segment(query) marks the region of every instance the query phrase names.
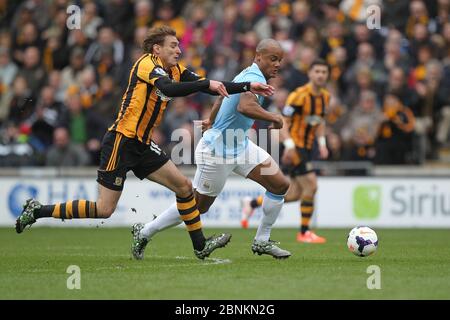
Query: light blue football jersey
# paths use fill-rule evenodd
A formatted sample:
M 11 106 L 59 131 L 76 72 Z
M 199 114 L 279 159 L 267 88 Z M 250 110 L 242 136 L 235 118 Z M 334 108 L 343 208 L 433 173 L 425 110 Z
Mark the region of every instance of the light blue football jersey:
M 228 158 L 235 157 L 244 151 L 248 143 L 247 131 L 253 126 L 254 120 L 244 115 L 237 111 L 238 106 L 240 99 L 240 94 L 232 94 L 228 98 L 224 98 L 212 127 L 203 134 L 203 139 L 208 146 L 213 150 L 215 154 Z M 266 84 L 266 79 L 256 63 L 254 63 L 245 69 L 234 78 L 232 82 L 258 82 Z M 259 103 L 262 104 L 264 97 L 257 96 Z

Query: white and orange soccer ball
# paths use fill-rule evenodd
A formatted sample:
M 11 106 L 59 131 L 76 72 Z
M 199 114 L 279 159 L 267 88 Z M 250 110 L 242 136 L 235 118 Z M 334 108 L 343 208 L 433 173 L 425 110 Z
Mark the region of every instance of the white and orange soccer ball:
M 374 230 L 368 227 L 364 226 L 359 226 L 352 229 L 349 233 L 347 241 L 347 246 L 350 251 L 354 254 L 361 257 L 365 257 L 370 255 L 374 253 L 377 249 L 378 245 L 378 239 L 377 235 Z

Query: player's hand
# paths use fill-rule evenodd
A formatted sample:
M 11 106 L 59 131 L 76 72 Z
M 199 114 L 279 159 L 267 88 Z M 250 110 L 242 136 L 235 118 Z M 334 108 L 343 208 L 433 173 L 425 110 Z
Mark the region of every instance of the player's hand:
M 202 133 L 209 129 L 210 127 L 211 129 L 211 124 L 212 126 L 210 119 L 204 119 L 206 120 L 202 120 L 201 125 Z
M 224 84 L 221 82 L 213 80 L 210 80 L 209 90 L 216 92 L 220 95 L 224 97 L 229 97 L 229 95 Z
M 319 157 L 322 159 L 327 159 L 329 155 L 329 152 L 327 147 L 325 146 L 319 146 Z
M 275 88 L 269 85 L 257 82 L 251 82 L 250 87 L 250 91 L 255 94 L 261 95 L 265 97 L 273 96 Z
M 273 119 L 271 126 L 270 124 L 269 129 L 281 129 L 283 126 L 283 117 L 281 115 L 277 114 L 274 115 L 274 121 Z

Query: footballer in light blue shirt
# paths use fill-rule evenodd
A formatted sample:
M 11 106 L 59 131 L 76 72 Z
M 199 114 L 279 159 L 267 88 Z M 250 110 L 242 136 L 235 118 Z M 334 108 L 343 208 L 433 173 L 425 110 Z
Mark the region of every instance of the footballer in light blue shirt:
M 264 150 L 248 139 L 247 132 L 252 126 L 255 120 L 264 120 L 272 123 L 272 128 L 279 129 L 284 125 L 282 115 L 269 112 L 261 107 L 262 97 L 256 96 L 252 93 L 246 92 L 216 101 L 209 120 L 213 127 L 205 132 L 196 149 L 195 154 L 197 168 L 193 182 L 199 213 L 206 213 L 226 184 L 227 179 L 232 172 L 245 178 L 250 179 L 258 183 L 266 189 L 262 203 L 262 207 L 264 215 L 260 223 L 251 248 L 254 253 L 270 255 L 278 259 L 288 258 L 292 253 L 279 247 L 270 238 L 271 230 L 278 216 L 284 201 L 284 197 L 289 187 L 289 181 L 283 174 L 274 159 Z M 268 79 L 276 76 L 280 67 L 283 56 L 283 51 L 279 43 L 272 39 L 264 39 L 257 45 L 254 63 L 237 75 L 233 81 L 258 82 L 266 83 Z
M 255 120 L 246 116 L 238 111 L 240 96 L 239 94 L 234 94 L 224 99 L 211 129 L 207 130 L 203 136 L 204 141 L 214 150 L 216 155 L 220 155 L 228 158 L 235 157 L 244 151 L 248 144 L 248 139 L 247 132 L 253 125 Z M 254 63 L 245 69 L 234 78 L 232 82 L 258 82 L 266 84 L 267 82 L 266 78 L 256 63 Z M 260 105 L 262 104 L 264 97 L 257 95 L 257 99 Z

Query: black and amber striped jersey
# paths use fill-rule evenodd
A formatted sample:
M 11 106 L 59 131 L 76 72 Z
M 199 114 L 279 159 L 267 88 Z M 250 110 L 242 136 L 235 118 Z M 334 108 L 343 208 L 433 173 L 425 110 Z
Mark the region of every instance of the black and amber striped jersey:
M 329 92 L 325 89 L 321 89 L 319 94 L 313 94 L 312 85 L 313 84 L 309 83 L 300 87 L 289 94 L 283 111 L 283 115 L 291 118 L 291 125 L 289 129 L 290 135 L 295 143 L 296 146 L 300 148 L 312 149 L 314 143 L 315 135 L 318 125 L 323 122 L 329 102 L 330 96 Z
M 111 131 L 117 131 L 130 138 L 135 138 L 146 144 L 150 144 L 152 132 L 160 123 L 168 103 L 172 98 L 166 96 L 156 87 L 155 82 L 162 77 L 166 77 L 176 82 L 204 80 L 204 79 L 179 64 L 167 70 L 163 69 L 163 64 L 160 58 L 151 54 L 143 54 L 136 62 L 131 69 L 127 88 L 123 96 L 120 110 L 114 124 L 108 129 Z

